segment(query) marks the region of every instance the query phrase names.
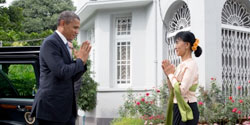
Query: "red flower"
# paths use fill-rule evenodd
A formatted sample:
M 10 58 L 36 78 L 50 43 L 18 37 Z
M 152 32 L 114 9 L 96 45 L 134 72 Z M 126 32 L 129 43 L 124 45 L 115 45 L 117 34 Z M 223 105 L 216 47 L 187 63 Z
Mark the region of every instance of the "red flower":
M 229 96 L 229 100 L 232 100 L 232 96 Z
M 140 102 L 135 103 L 138 105 L 140 105 Z
M 157 90 L 157 93 L 161 92 L 159 91 L 161 90 Z
M 241 111 L 240 110 L 236 113 L 241 114 Z
M 149 93 L 146 93 L 146 96 L 149 96 Z
M 231 102 L 234 103 L 235 102 L 232 98 Z
M 150 119 L 149 120 L 153 119 L 153 116 L 152 116 L 148 118 Z
M 199 101 L 198 103 L 201 107 L 203 104 L 203 102 Z
M 151 101 L 149 102 L 152 104 L 155 102 Z
M 238 86 L 238 90 L 242 89 L 241 88 L 241 86 Z
M 237 110 L 237 108 L 233 108 L 232 112 L 236 112 Z
M 146 100 L 143 98 L 140 100 L 143 102 Z
M 243 100 L 239 100 L 239 103 L 243 103 Z
M 146 101 L 146 104 L 148 104 L 148 101 Z
M 211 79 L 212 80 L 214 80 L 213 76 Z
M 250 116 L 248 116 L 248 119 L 250 119 Z

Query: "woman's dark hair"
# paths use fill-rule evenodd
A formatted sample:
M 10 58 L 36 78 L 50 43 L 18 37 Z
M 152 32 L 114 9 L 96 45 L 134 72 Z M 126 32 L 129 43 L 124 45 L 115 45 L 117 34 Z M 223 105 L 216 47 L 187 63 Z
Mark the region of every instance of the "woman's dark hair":
M 182 31 L 176 34 L 174 40 L 175 38 L 175 42 L 177 39 L 180 39 L 184 41 L 185 42 L 189 42 L 191 46 L 190 48 L 192 51 L 192 46 L 193 46 L 196 40 L 196 39 L 193 33 L 189 31 Z M 202 50 L 200 46 L 197 46 L 197 48 L 194 52 L 195 56 L 198 57 L 202 54 Z

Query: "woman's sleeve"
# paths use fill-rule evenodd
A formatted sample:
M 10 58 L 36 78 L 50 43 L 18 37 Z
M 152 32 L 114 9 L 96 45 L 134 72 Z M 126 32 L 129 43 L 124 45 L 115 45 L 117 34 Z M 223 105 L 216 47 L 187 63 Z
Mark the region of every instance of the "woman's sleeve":
M 185 94 L 189 89 L 192 85 L 194 81 L 196 73 L 196 71 L 195 67 L 185 67 L 184 72 L 183 70 L 184 74 L 180 85 L 180 88 L 181 94 Z M 171 82 L 172 86 L 174 86 L 174 84 L 178 82 L 176 77 L 172 74 L 169 74 L 168 76 Z

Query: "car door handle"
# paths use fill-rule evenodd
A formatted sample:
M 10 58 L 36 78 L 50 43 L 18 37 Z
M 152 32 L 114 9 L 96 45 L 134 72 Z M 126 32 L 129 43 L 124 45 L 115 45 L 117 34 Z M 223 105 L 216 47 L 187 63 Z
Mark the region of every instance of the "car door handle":
M 25 111 L 25 106 L 21 105 L 17 105 L 17 110 L 20 111 Z

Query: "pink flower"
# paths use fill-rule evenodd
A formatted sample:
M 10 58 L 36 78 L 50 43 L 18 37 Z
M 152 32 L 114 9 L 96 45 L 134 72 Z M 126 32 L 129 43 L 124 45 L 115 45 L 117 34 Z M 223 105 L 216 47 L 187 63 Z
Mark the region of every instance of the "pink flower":
M 250 80 L 247 82 L 250 83 Z
M 146 100 L 143 98 L 140 100 L 143 102 Z
M 146 101 L 146 104 L 148 104 L 148 101 Z
M 241 111 L 240 110 L 236 113 L 241 114 Z
M 242 89 L 241 88 L 241 86 L 238 86 L 238 90 Z
M 201 107 L 203 104 L 203 102 L 199 101 L 198 103 Z
M 250 116 L 248 116 L 248 119 L 250 119 Z
M 232 98 L 231 102 L 234 103 L 235 102 Z
M 146 93 L 146 96 L 149 96 L 149 93 Z
M 140 105 L 140 102 L 135 103 L 138 105 Z
M 153 119 L 154 116 L 150 116 L 152 117 L 149 117 L 149 120 Z
M 157 92 L 158 93 L 161 91 L 158 89 Z
M 159 119 L 162 117 L 159 115 L 155 116 Z
M 212 82 L 213 81 L 217 79 L 216 78 L 211 77 Z
M 237 110 L 237 108 L 233 108 L 232 112 L 236 112 Z
M 243 100 L 239 100 L 239 103 L 243 103 Z
M 232 96 L 229 96 L 229 100 L 232 100 Z

